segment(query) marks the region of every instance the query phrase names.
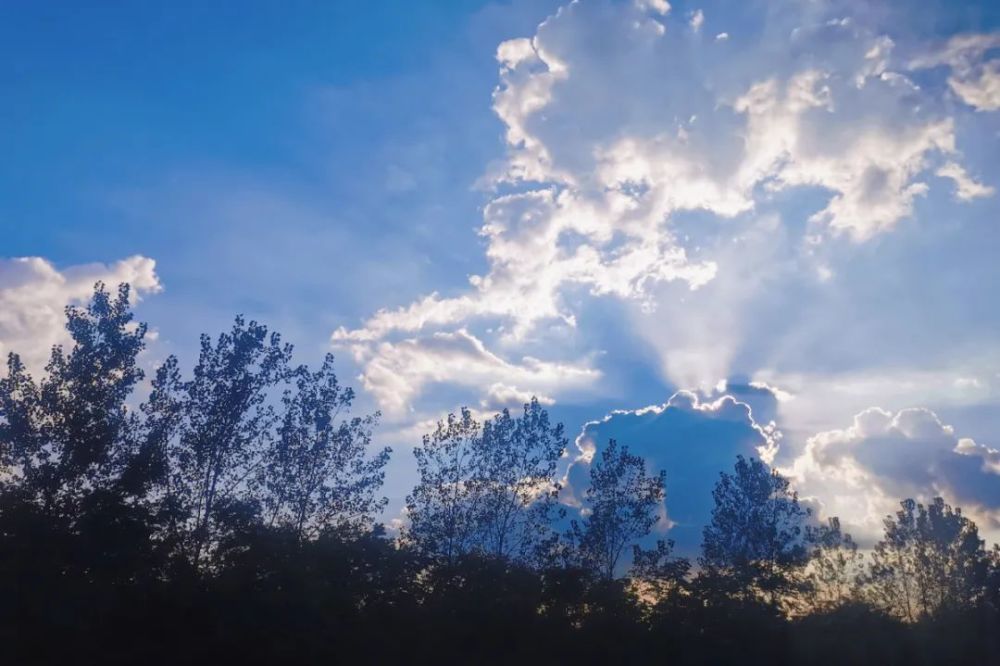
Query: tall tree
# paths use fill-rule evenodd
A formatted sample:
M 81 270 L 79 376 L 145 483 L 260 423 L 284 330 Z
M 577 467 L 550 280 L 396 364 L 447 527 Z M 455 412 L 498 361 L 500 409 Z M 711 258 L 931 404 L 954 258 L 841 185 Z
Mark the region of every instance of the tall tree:
M 421 446 L 414 449 L 419 481 L 406 500 L 408 525 L 404 532 L 404 539 L 425 555 L 438 558 L 449 564 L 454 563 L 457 558 L 472 551 L 476 542 L 476 529 L 477 495 L 471 482 L 476 470 L 476 447 L 481 435 L 481 426 L 464 407 L 459 415 L 449 414 L 446 420 L 438 423 L 434 432 L 423 437 Z
M 814 612 L 822 612 L 833 611 L 850 603 L 859 601 L 861 580 L 864 567 L 864 559 L 851 535 L 842 531 L 839 518 L 833 516 L 824 524 L 807 527 L 807 542 L 812 549 L 807 569 L 809 592 L 805 605 L 808 610 Z
M 0 378 L 0 489 L 6 494 L 18 493 L 25 498 L 40 499 L 44 488 L 50 484 L 45 481 L 51 460 L 55 452 L 45 440 L 44 419 L 39 388 L 16 353 L 9 353 L 7 360 L 7 375 Z
M 494 557 L 525 561 L 534 559 L 555 534 L 549 527 L 557 515 L 561 515 L 556 506 L 560 486 L 555 478 L 557 464 L 567 445 L 562 424 L 551 425 L 546 411 L 534 397 L 530 403 L 524 405 L 522 417 L 514 418 L 507 409 L 484 424 L 482 436 L 473 442 L 475 466 L 471 481 L 471 490 L 477 496 L 475 518 L 481 534 L 481 550 Z
M 67 328 L 73 343 L 68 352 L 60 345 L 54 347 L 41 382 L 37 386 L 16 354 L 9 355 L 7 377 L 0 381 L 0 461 L 11 468 L 23 496 L 39 503 L 46 512 L 61 512 L 68 516 L 77 515 L 84 495 L 113 488 L 130 462 L 139 420 L 126 403 L 143 374 L 136 361 L 145 344 L 146 325 L 133 323 L 128 285 L 122 284 L 114 296 L 99 282 L 87 307 L 66 307 Z
M 86 306 L 66 308 L 66 326 L 72 342 L 68 349 L 54 346 L 42 380 L 37 385 L 15 353 L 9 356 L 7 376 L 0 380 L 0 506 L 0 566 L 13 577 L 30 579 L 45 570 L 49 579 L 37 580 L 41 597 L 46 589 L 67 591 L 71 585 L 97 585 L 107 589 L 158 574 L 162 551 L 154 538 L 159 516 L 149 511 L 148 491 L 155 481 L 156 468 L 143 462 L 141 418 L 130 402 L 134 389 L 144 376 L 136 359 L 144 347 L 145 325 L 133 322 L 128 285 L 121 285 L 114 295 L 99 282 Z
M 253 483 L 273 438 L 273 427 L 277 419 L 273 403 L 274 391 L 289 378 L 292 348 L 263 325 L 237 317 L 230 332 L 220 334 L 215 343 L 206 335 L 202 335 L 200 355 L 191 381 L 177 382 L 171 360 L 159 389 L 165 393 L 157 396 L 159 405 L 169 411 L 154 417 L 165 424 L 175 417 L 174 408 L 180 409 L 176 436 L 168 439 L 168 454 L 171 469 L 168 487 L 172 502 L 185 518 L 180 527 L 188 556 L 199 566 L 205 554 L 213 548 L 227 528 L 252 520 L 258 509 Z
M 897 514 L 885 518 L 885 537 L 874 547 L 867 583 L 868 594 L 873 603 L 897 617 L 912 622 L 941 612 L 978 604 L 988 597 L 990 559 L 975 523 L 963 516 L 960 509 L 953 509 L 940 498 L 935 498 L 927 507 L 910 499 L 904 500 Z
M 760 460 L 738 456 L 733 474 L 722 472 L 713 492 L 714 506 L 710 523 L 703 530 L 702 556 L 700 560 L 704 575 L 723 581 L 730 587 L 729 592 L 745 600 L 760 599 L 772 604 L 778 604 L 784 596 L 798 591 L 802 582 L 801 572 L 808 559 L 805 524 L 811 512 L 799 505 L 796 493 L 790 489 L 788 480 Z
M 377 496 L 384 479 L 384 471 L 391 449 L 385 448 L 368 458 L 372 434 L 378 415 L 347 418 L 354 396 L 353 389 L 340 386 L 333 369 L 333 356 L 328 354 L 319 370 L 311 373 L 304 367 L 297 372 L 295 391 L 286 391 L 282 398 L 282 412 L 275 439 L 258 474 L 258 484 L 263 492 L 263 501 L 269 524 L 290 528 L 298 539 L 316 536 L 329 528 L 357 533 L 368 528 L 388 500 Z
M 525 405 L 521 416 L 515 417 L 506 409 L 482 425 L 464 408 L 458 416 L 450 415 L 415 451 L 420 480 L 406 501 L 410 524 L 406 532 L 407 539 L 423 551 L 449 562 L 464 554 L 474 553 L 531 564 L 557 536 L 551 529 L 550 524 L 558 514 L 557 501 L 559 485 L 555 479 L 556 466 L 567 444 L 562 424 L 552 425 L 546 412 L 534 398 Z
M 1000 618 L 1000 544 L 994 544 L 993 548 L 989 551 L 988 560 L 988 573 L 986 579 L 986 602 L 992 609 L 995 614 Z
M 579 521 L 574 520 L 567 536 L 573 544 L 582 564 L 593 571 L 604 580 L 611 580 L 615 577 L 621 557 L 628 547 L 649 534 L 660 517 L 656 513 L 665 496 L 665 473 L 648 475 L 643 457 L 630 454 L 628 448 L 611 439 L 590 470 L 590 485 L 585 494 L 584 502 L 586 513 Z

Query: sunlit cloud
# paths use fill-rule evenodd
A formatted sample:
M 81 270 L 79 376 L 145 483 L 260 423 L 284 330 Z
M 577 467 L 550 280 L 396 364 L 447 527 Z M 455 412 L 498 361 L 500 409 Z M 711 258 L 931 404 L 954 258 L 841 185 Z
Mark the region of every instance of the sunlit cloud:
M 895 510 L 899 498 L 910 497 L 926 502 L 936 496 L 963 508 L 989 529 L 995 529 L 1000 512 L 1000 470 L 997 450 L 957 435 L 953 427 L 945 424 L 930 410 L 913 408 L 892 412 L 878 408 L 869 408 L 857 414 L 849 427 L 819 433 L 809 438 L 804 450 L 785 471 L 795 482 L 799 490 L 821 506 L 822 514 L 841 516 L 857 537 L 873 539 L 880 535 L 883 517 Z
M 921 69 L 945 66 L 949 68 L 950 72 L 948 83 L 952 91 L 966 104 L 979 111 L 995 111 L 1000 109 L 1000 57 L 984 58 L 991 50 L 1000 48 L 1000 33 L 992 34 L 963 34 L 952 37 L 942 46 L 928 49 L 911 61 L 910 68 Z
M 440 353 L 418 360 L 439 336 L 468 331 L 488 354 L 505 359 L 481 375 L 489 387 L 511 373 L 535 377 L 538 371 L 520 364 L 518 350 L 547 325 L 563 326 L 579 358 L 594 350 L 577 347 L 575 331 L 595 324 L 581 321 L 577 293 L 631 303 L 650 320 L 634 322 L 641 337 L 660 350 L 664 375 L 677 386 L 706 386 L 728 375 L 761 291 L 805 274 L 824 284 L 839 272 L 836 258 L 816 248 L 842 238 L 859 245 L 889 234 L 915 216 L 916 207 L 948 178 L 960 202 L 991 196 L 993 187 L 970 176 L 957 145 L 956 119 L 913 79 L 913 73 L 939 64 L 951 67 L 956 75 L 977 71 L 993 37 L 980 36 L 939 49 L 906 45 L 904 58 L 895 40 L 839 14 L 818 19 L 810 10 L 780 44 L 741 43 L 724 57 L 713 53 L 729 33 L 705 43 L 669 29 L 671 20 L 699 32 L 707 17 L 700 8 L 674 18 L 668 3 L 571 3 L 541 23 L 533 36 L 508 40 L 498 46 L 499 80 L 492 107 L 505 128 L 506 158 L 488 169 L 479 182 L 490 195 L 480 229 L 489 271 L 468 277 L 468 285 L 448 295 L 432 293 L 398 309 L 379 311 L 356 328 L 340 327 L 332 336 L 335 345 L 349 347 L 362 367 L 365 384 L 386 408 L 403 409 L 433 383 L 472 387 L 457 364 L 446 363 Z M 776 198 L 808 190 L 817 201 L 809 212 L 773 210 Z M 578 390 L 600 375 L 595 372 L 548 382 L 546 396 L 558 401 L 562 387 Z M 694 238 L 678 231 L 678 218 L 690 212 L 713 217 Z M 671 313 L 667 329 L 683 331 L 679 337 L 656 336 L 657 311 Z M 778 243 L 728 245 L 744 235 L 771 235 Z M 402 344 L 412 370 L 397 371 Z M 605 47 L 598 56 L 590 46 L 598 32 Z
M 486 405 L 510 406 L 512 398 L 551 393 L 553 389 L 588 385 L 600 377 L 600 373 L 585 362 L 575 364 L 544 361 L 526 356 L 513 363 L 489 351 L 479 339 L 464 329 L 452 333 L 439 332 L 427 337 L 405 339 L 397 343 L 382 342 L 373 350 L 364 345 L 354 345 L 355 361 L 366 368 L 361 377 L 362 383 L 391 415 L 404 414 L 413 397 L 426 386 L 436 383 L 458 384 L 472 389 L 487 386 Z

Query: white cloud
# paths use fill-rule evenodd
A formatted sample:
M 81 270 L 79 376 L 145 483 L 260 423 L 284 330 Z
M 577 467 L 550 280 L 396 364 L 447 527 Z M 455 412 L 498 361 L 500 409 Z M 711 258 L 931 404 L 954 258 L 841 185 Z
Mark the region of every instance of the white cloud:
M 801 20 L 794 33 L 771 31 L 767 40 L 747 40 L 735 54 L 650 26 L 649 12 L 667 13 L 669 4 L 648 1 L 624 4 L 595 1 L 572 2 L 544 21 L 531 37 L 505 41 L 498 47 L 499 79 L 492 106 L 505 128 L 506 156 L 479 181 L 490 196 L 480 227 L 488 267 L 465 288 L 444 296 L 433 292 L 395 310 L 380 310 L 356 328 L 339 327 L 332 336 L 334 344 L 350 347 L 364 368 L 365 383 L 384 405 L 398 410 L 411 403 L 430 382 L 474 388 L 460 366 L 423 350 L 437 348 L 436 336 L 464 331 L 498 359 L 514 359 L 548 326 L 565 331 L 565 353 L 576 348 L 582 297 L 610 297 L 634 304 L 639 313 L 666 312 L 635 324 L 642 337 L 661 353 L 664 374 L 679 386 L 705 385 L 727 375 L 757 300 L 783 280 L 830 282 L 841 268 L 814 248 L 827 237 L 843 236 L 859 244 L 891 231 L 914 214 L 916 200 L 932 191 L 924 177 L 935 169 L 958 182 L 959 196 L 982 193 L 970 178 L 959 182 L 955 121 L 910 79 L 898 61 L 895 42 L 852 21 Z M 498 383 L 528 389 L 509 375 L 535 372 L 519 361 L 486 364 L 476 400 L 490 400 L 482 388 Z M 806 190 L 817 204 L 786 217 L 766 212 L 777 198 Z M 691 237 L 678 231 L 678 217 L 698 213 L 712 216 Z M 580 390 L 598 375 L 573 375 L 572 390 Z M 412 361 L 409 371 L 398 370 L 401 348 Z M 546 395 L 557 400 L 563 387 L 553 382 Z M 703 25 L 700 11 L 690 16 L 692 28 Z M 764 239 L 741 244 L 743 234 Z
M 1000 452 L 966 438 L 959 439 L 951 426 L 943 424 L 934 412 L 926 409 L 903 409 L 896 413 L 873 407 L 858 413 L 848 428 L 821 432 L 809 438 L 803 451 L 785 471 L 803 494 L 815 498 L 826 516 L 837 515 L 856 536 L 870 540 L 879 536 L 882 518 L 894 510 L 899 500 L 910 497 L 926 502 L 935 496 L 942 496 L 950 503 L 961 507 L 988 528 L 995 527 L 1000 510 Z
M 958 442 L 955 448 L 955 452 L 961 455 L 965 455 L 979 458 L 982 462 L 982 471 L 985 472 L 1000 475 L 1000 450 L 991 448 L 982 444 L 977 444 L 974 440 L 967 438 L 962 438 Z
M 988 51 L 1000 47 L 1000 33 L 984 34 L 967 33 L 956 35 L 948 39 L 944 46 L 936 49 L 929 49 L 911 60 L 910 67 L 915 69 L 932 67 L 942 65 L 949 65 L 955 67 L 971 67 Z
M 517 407 L 529 403 L 533 397 L 542 405 L 554 405 L 554 400 L 547 396 L 520 390 L 518 387 L 497 382 L 490 386 L 487 392 L 487 397 L 480 401 L 480 406 L 485 409 L 499 410 L 505 408 Z
M 428 384 L 447 382 L 473 389 L 489 385 L 491 398 L 502 394 L 505 387 L 509 399 L 512 386 L 524 387 L 519 396 L 534 394 L 544 396 L 557 387 L 565 389 L 586 386 L 600 377 L 600 373 L 584 362 L 575 364 L 544 361 L 526 356 L 516 363 L 508 361 L 486 349 L 481 341 L 464 329 L 453 332 L 440 332 L 425 337 L 404 339 L 398 342 L 382 342 L 375 346 L 357 345 L 352 346 L 355 361 L 365 368 L 360 380 L 385 409 L 394 415 L 404 412 L 416 395 Z
M 945 65 L 952 70 L 947 82 L 953 92 L 964 102 L 978 111 L 995 111 L 1000 109 L 1000 59 L 983 60 L 983 56 L 990 50 L 1000 48 L 1000 33 L 989 34 L 965 34 L 954 36 L 942 47 L 929 50 L 909 62 L 912 69 L 924 69 Z
M 67 305 L 85 303 L 92 294 L 96 282 L 103 281 L 111 290 L 124 281 L 131 285 L 133 298 L 160 290 L 161 286 L 155 272 L 155 260 L 140 256 L 133 256 L 110 265 L 100 264 L 74 265 L 61 270 L 45 259 L 38 257 L 0 259 L 0 352 L 4 357 L 11 352 L 18 353 L 32 372 L 40 372 L 47 361 L 52 345 L 68 342 L 69 337 L 65 329 L 64 309 Z
M 773 78 L 757 84 L 733 103 L 736 110 L 747 115 L 747 156 L 740 168 L 745 189 L 763 181 L 774 190 L 795 186 L 820 186 L 835 193 L 824 208 L 809 219 L 862 242 L 894 226 L 899 220 L 911 214 L 914 198 L 927 192 L 927 185 L 914 179 L 927 167 L 929 153 L 954 153 L 953 121 L 946 118 L 904 122 L 882 113 L 865 118 L 851 112 L 846 118 L 836 116 L 836 99 L 830 74 L 819 70 L 805 70 L 782 84 Z M 877 102 L 894 105 L 903 101 L 892 97 L 893 84 L 879 78 L 866 87 Z M 838 92 L 854 97 L 859 92 L 842 85 Z
M 798 373 L 763 371 L 757 373 L 753 379 L 787 390 L 795 396 L 794 400 L 781 402 L 779 410 L 782 427 L 803 435 L 814 433 L 825 424 L 841 422 L 873 404 L 880 404 L 887 409 L 898 410 L 914 404 L 925 404 L 958 409 L 994 403 L 1000 398 L 1000 385 L 995 378 L 1000 370 L 1000 360 L 994 351 L 992 355 L 984 351 L 963 360 L 953 360 L 952 364 L 936 368 L 911 369 L 888 367 L 869 368 L 831 372 Z
M 652 11 L 665 16 L 671 9 L 670 3 L 666 0 L 636 0 L 635 3 L 637 8 L 644 11 Z
M 979 111 L 995 111 L 1000 109 L 1000 60 L 992 60 L 978 67 L 973 71 L 968 73 L 963 77 L 953 77 L 949 79 L 949 83 L 956 94 L 965 102 Z
M 953 180 L 955 184 L 955 197 L 962 201 L 968 201 L 976 198 L 992 196 L 995 192 L 995 188 L 981 183 L 972 178 L 961 165 L 953 161 L 949 161 L 937 169 L 936 175 Z

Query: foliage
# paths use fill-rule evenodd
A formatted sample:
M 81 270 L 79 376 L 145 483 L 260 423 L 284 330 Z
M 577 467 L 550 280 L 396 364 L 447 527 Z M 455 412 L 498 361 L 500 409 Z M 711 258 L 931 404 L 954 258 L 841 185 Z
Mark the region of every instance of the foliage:
M 591 466 L 589 487 L 584 498 L 585 514 L 580 521 L 574 520 L 567 536 L 574 546 L 581 564 L 606 580 L 614 579 L 621 557 L 628 547 L 649 534 L 661 517 L 655 512 L 662 504 L 665 494 L 665 472 L 653 476 L 647 475 L 644 458 L 629 453 L 628 448 L 612 440 L 601 453 L 600 460 Z
M 263 504 L 269 525 L 289 528 L 300 539 L 330 530 L 365 531 L 388 501 L 377 496 L 391 450 L 385 447 L 370 459 L 367 454 L 378 415 L 340 419 L 349 410 L 354 397 L 353 389 L 341 387 L 333 371 L 333 356 L 328 354 L 319 370 L 313 373 L 301 367 L 296 373 L 294 392 L 286 391 L 282 398 L 282 413 L 273 446 L 266 452 L 256 480 L 256 487 L 263 491 Z
M 214 344 L 209 336 L 202 335 L 200 355 L 191 380 L 181 383 L 181 418 L 175 438 L 168 443 L 169 479 L 165 490 L 187 518 L 183 527 L 185 543 L 196 566 L 201 565 L 203 557 L 215 547 L 231 526 L 246 518 L 250 519 L 260 509 L 251 483 L 273 440 L 277 418 L 274 407 L 268 400 L 269 392 L 288 378 L 292 349 L 260 324 L 237 317 L 230 332 L 220 334 Z
M 476 543 L 476 525 L 477 498 L 470 484 L 475 472 L 475 443 L 481 436 L 481 427 L 468 409 L 463 409 L 459 416 L 449 414 L 446 421 L 438 423 L 435 432 L 423 437 L 422 445 L 414 450 L 420 481 L 406 500 L 408 526 L 405 533 L 406 540 L 425 555 L 442 559 L 447 563 L 452 563 L 460 556 L 473 551 Z
M 552 426 L 544 409 L 533 399 L 518 418 L 505 410 L 482 425 L 475 420 L 468 409 L 448 416 L 415 450 L 419 482 L 407 499 L 407 514 L 410 523 L 405 535 L 408 541 L 422 552 L 450 563 L 462 556 L 474 553 L 524 562 L 536 562 L 552 544 L 554 533 L 550 527 L 558 512 L 556 507 L 559 485 L 554 478 L 557 464 L 566 446 L 562 424 Z
M 976 604 L 986 599 L 989 592 L 990 559 L 974 523 L 962 515 L 960 509 L 953 509 L 940 498 L 936 498 L 928 507 L 909 499 L 902 502 L 900 511 L 885 519 L 885 538 L 875 546 L 867 580 L 868 595 L 873 604 L 891 614 L 911 622 L 916 620 L 959 609 L 966 604 Z
M 130 289 L 122 284 L 114 298 L 99 282 L 87 308 L 67 307 L 67 328 L 73 343 L 68 352 L 59 345 L 53 348 L 44 379 L 36 385 L 16 353 L 8 357 L 8 375 L 0 381 L 0 443 L 0 461 L 12 474 L 4 484 L 5 490 L 16 490 L 22 498 L 40 506 L 44 513 L 71 518 L 78 515 L 85 496 L 98 490 L 112 491 L 128 470 L 137 421 L 125 402 L 143 375 L 135 359 L 145 346 L 146 325 L 133 325 L 129 304 Z
M 760 598 L 771 604 L 780 603 L 783 598 L 800 590 L 802 582 L 801 572 L 808 560 L 806 523 L 810 511 L 799 505 L 796 493 L 790 489 L 788 480 L 759 460 L 739 456 L 732 474 L 723 472 L 712 493 L 715 503 L 710 522 L 703 531 L 703 554 L 700 561 L 704 576 L 725 582 L 725 586 L 716 588 L 724 593 L 736 595 L 744 600 Z
M 864 566 L 863 557 L 851 535 L 842 532 L 839 518 L 833 517 L 825 524 L 807 527 L 807 542 L 813 549 L 807 569 L 808 594 L 804 604 L 805 611 L 820 613 L 832 612 L 861 600 L 861 578 Z
M 535 398 L 523 408 L 521 417 L 512 417 L 507 409 L 484 423 L 482 435 L 474 445 L 478 468 L 472 479 L 472 489 L 477 498 L 476 520 L 482 532 L 482 551 L 492 557 L 513 559 L 524 562 L 536 560 L 556 536 L 549 526 L 561 513 L 556 507 L 560 485 L 554 479 L 558 462 L 567 446 L 562 424 L 551 426 L 548 415 Z

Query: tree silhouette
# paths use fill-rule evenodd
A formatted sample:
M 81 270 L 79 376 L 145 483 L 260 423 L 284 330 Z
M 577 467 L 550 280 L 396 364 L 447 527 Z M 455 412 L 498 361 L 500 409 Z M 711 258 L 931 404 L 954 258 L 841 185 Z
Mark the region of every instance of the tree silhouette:
M 424 554 L 451 564 L 460 556 L 473 551 L 475 544 L 477 497 L 470 482 L 475 472 L 475 445 L 481 434 L 481 428 L 468 409 L 462 409 L 459 416 L 450 413 L 446 420 L 438 423 L 434 432 L 423 437 L 422 445 L 414 449 L 420 480 L 406 500 L 407 515 L 409 522 L 404 534 L 407 541 Z
M 975 523 L 937 498 L 927 507 L 906 499 L 867 562 L 836 518 L 814 523 L 785 480 L 761 461 L 738 458 L 733 472 L 720 475 L 696 573 L 666 539 L 644 548 L 664 504 L 664 474 L 648 474 L 643 459 L 613 441 L 593 463 L 581 515 L 562 540 L 553 538 L 561 517 L 556 465 L 567 444 L 563 431 L 533 399 L 516 417 L 504 410 L 480 426 L 467 409 L 442 421 L 415 452 L 421 480 L 406 501 L 410 522 L 394 540 L 376 523 L 386 502 L 380 495 L 389 450 L 372 447 L 378 415 L 351 415 L 355 393 L 338 383 L 330 355 L 317 370 L 292 365 L 291 348 L 260 324 L 240 319 L 215 341 L 205 336 L 191 378 L 173 356 L 161 363 L 147 387 L 140 366 L 146 327 L 133 321 L 127 286 L 110 293 L 99 283 L 88 305 L 66 309 L 70 345 L 55 348 L 40 380 L 12 353 L 0 382 L 0 642 L 10 663 L 177 663 L 189 661 L 196 645 L 199 663 L 645 663 L 651 654 L 667 654 L 674 663 L 1000 664 L 1000 547 L 986 550 Z
M 665 472 L 652 476 L 647 474 L 644 458 L 630 454 L 626 446 L 619 446 L 615 440 L 611 440 L 601 453 L 599 460 L 592 464 L 590 471 L 590 485 L 585 494 L 584 504 L 587 512 L 579 521 L 574 520 L 567 535 L 575 547 L 581 562 L 605 580 L 614 579 L 622 555 L 628 547 L 649 534 L 660 517 L 656 512 L 664 500 Z
M 73 343 L 68 353 L 59 344 L 53 348 L 42 382 L 36 385 L 15 353 L 8 357 L 8 376 L 0 381 L 0 437 L 3 443 L 0 461 L 11 470 L 22 498 L 37 502 L 44 512 L 77 517 L 85 497 L 99 491 L 108 491 L 118 482 L 129 464 L 137 421 L 125 402 L 143 374 L 135 359 L 144 346 L 145 324 L 133 325 L 129 302 L 130 287 L 122 284 L 114 298 L 99 282 L 87 307 L 66 307 L 67 328 Z
M 562 424 L 551 425 L 546 412 L 534 397 L 530 403 L 524 405 L 522 417 L 514 418 L 506 409 L 484 424 L 482 436 L 473 443 L 476 468 L 471 480 L 472 492 L 477 496 L 475 518 L 482 532 L 482 551 L 490 556 L 521 561 L 535 560 L 555 535 L 550 526 L 558 513 L 556 506 L 560 486 L 555 480 L 556 466 L 567 445 Z
M 87 306 L 66 308 L 67 328 L 72 345 L 54 347 L 43 377 L 36 384 L 17 355 L 9 355 L 7 376 L 0 379 L 0 599 L 0 625 L 5 627 L 0 639 L 13 647 L 12 661 L 46 661 L 44 651 L 97 639 L 88 634 L 90 620 L 69 628 L 59 618 L 74 609 L 95 616 L 94 623 L 106 618 L 105 608 L 124 602 L 129 590 L 157 579 L 162 545 L 155 539 L 158 516 L 149 510 L 150 467 L 142 463 L 140 415 L 128 405 L 130 396 L 143 375 L 136 358 L 144 348 L 145 325 L 132 322 L 129 287 L 122 285 L 113 296 L 100 282 Z M 34 645 L 33 655 L 19 654 L 18 646 Z M 45 647 L 41 641 L 46 634 L 58 642 Z
M 11 539 L 31 538 L 33 548 L 24 554 L 27 559 L 37 557 L 35 550 L 54 548 L 59 552 L 45 556 L 59 571 L 88 580 L 113 580 L 134 575 L 131 562 L 142 562 L 151 569 L 150 559 L 158 545 L 149 538 L 156 527 L 156 518 L 147 511 L 144 495 L 150 481 L 148 467 L 142 464 L 138 414 L 127 405 L 131 393 L 143 376 L 136 359 L 145 346 L 146 325 L 133 323 L 128 285 L 121 285 L 114 296 L 100 282 L 86 307 L 66 307 L 66 326 L 72 342 L 70 349 L 54 346 L 42 380 L 36 385 L 15 353 L 8 357 L 8 375 L 0 381 L 0 494 Z M 23 530 L 43 530 L 30 537 L 22 535 Z
M 995 544 L 989 552 L 987 559 L 986 592 L 986 603 L 999 620 L 1000 618 L 1000 544 Z
M 658 540 L 653 548 L 646 549 L 637 544 L 633 546 L 633 557 L 628 576 L 641 586 L 641 592 L 653 598 L 658 604 L 662 604 L 681 592 L 686 585 L 686 580 L 690 572 L 691 564 L 687 558 L 673 556 L 674 544 L 673 540 Z
M 864 564 L 862 553 L 850 535 L 842 532 L 839 518 L 833 517 L 824 524 L 807 527 L 807 543 L 813 548 L 808 566 L 808 575 L 809 593 L 805 604 L 810 612 L 828 612 L 859 601 L 861 597 L 860 579 L 863 572 Z
M 256 486 L 261 489 L 268 525 L 289 528 L 298 539 L 315 536 L 328 529 L 353 532 L 365 531 L 388 500 L 376 496 L 384 479 L 384 469 L 389 459 L 390 449 L 382 449 L 371 458 L 367 456 L 377 415 L 341 419 L 349 410 L 354 397 L 354 390 L 340 386 L 333 370 L 333 356 L 328 354 L 319 370 L 314 373 L 300 367 L 295 376 L 296 391 L 286 391 L 282 398 L 282 411 L 276 434 L 259 468 Z
M 407 513 L 410 523 L 405 536 L 422 551 L 451 563 L 459 556 L 474 553 L 523 562 L 536 562 L 555 536 L 550 526 L 558 511 L 556 506 L 559 486 L 554 477 L 558 461 L 566 447 L 562 424 L 551 426 L 546 410 L 534 399 L 525 405 L 521 417 L 513 417 L 507 409 L 480 425 L 465 408 L 458 416 L 450 415 L 415 451 L 420 481 L 407 499 Z
M 910 499 L 904 500 L 899 511 L 885 520 L 885 536 L 874 548 L 867 583 L 868 594 L 873 603 L 894 615 L 910 622 L 967 605 L 980 603 L 987 598 L 990 569 L 990 559 L 974 523 L 962 515 L 960 509 L 953 509 L 940 498 L 935 498 L 927 507 Z
M 201 566 L 207 553 L 216 547 L 224 534 L 252 520 L 259 507 L 252 483 L 271 443 L 276 416 L 274 406 L 267 401 L 274 388 L 287 380 L 290 374 L 291 345 L 281 344 L 280 336 L 260 324 L 237 317 L 230 332 L 219 335 L 215 343 L 206 335 L 202 335 L 200 355 L 191 380 L 181 383 L 171 376 L 158 390 L 179 389 L 180 395 L 160 398 L 160 404 L 180 404 L 180 418 L 176 422 L 176 434 L 167 439 L 167 455 L 170 467 L 167 491 L 185 519 L 180 526 L 182 543 L 194 566 Z M 173 413 L 156 417 L 162 423 L 169 423 Z M 173 364 L 170 360 L 167 371 L 172 372 Z
M 0 476 L 0 486 L 6 496 L 17 492 L 23 500 L 35 500 L 42 504 L 44 495 L 52 495 L 50 477 L 55 474 L 50 470 L 51 460 L 56 453 L 46 439 L 43 409 L 39 389 L 18 355 L 10 352 L 7 361 L 7 375 L 0 378 L 0 463 L 3 472 Z
M 805 525 L 810 512 L 799 505 L 796 493 L 790 490 L 788 480 L 759 460 L 739 456 L 732 474 L 723 472 L 712 493 L 715 504 L 710 522 L 703 531 L 702 556 L 700 560 L 704 575 L 725 581 L 731 592 L 744 599 L 759 598 L 773 605 L 779 603 L 782 597 L 800 590 L 801 581 L 799 574 L 808 560 Z

